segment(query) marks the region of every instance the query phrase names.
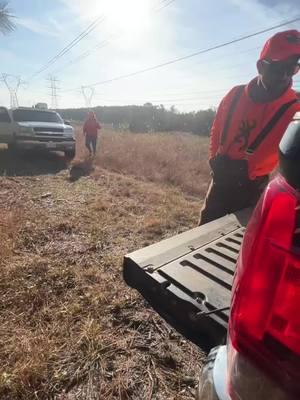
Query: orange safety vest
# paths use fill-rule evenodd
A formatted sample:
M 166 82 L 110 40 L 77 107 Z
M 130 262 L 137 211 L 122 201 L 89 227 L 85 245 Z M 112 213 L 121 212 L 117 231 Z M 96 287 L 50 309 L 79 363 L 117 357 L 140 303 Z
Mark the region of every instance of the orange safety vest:
M 278 145 L 285 131 L 296 112 L 300 110 L 300 104 L 297 100 L 297 96 L 294 90 L 288 88 L 281 97 L 271 102 L 265 103 L 256 103 L 249 97 L 249 87 L 250 83 L 244 87 L 238 86 L 233 88 L 225 97 L 222 101 L 219 107 L 211 130 L 210 151 L 210 159 L 216 156 L 216 154 L 226 154 L 232 159 L 240 160 L 243 159 L 248 159 L 248 173 L 251 180 L 271 173 L 278 163 Z

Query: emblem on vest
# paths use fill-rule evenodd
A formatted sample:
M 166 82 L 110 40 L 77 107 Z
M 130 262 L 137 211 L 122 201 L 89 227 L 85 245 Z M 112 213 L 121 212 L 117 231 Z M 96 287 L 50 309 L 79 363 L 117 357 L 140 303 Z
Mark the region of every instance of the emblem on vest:
M 237 135 L 234 139 L 234 143 L 238 143 L 240 146 L 240 151 L 244 151 L 247 149 L 249 140 L 250 134 L 256 127 L 256 121 L 254 120 L 251 122 L 247 120 L 242 120 L 239 126 L 239 132 Z

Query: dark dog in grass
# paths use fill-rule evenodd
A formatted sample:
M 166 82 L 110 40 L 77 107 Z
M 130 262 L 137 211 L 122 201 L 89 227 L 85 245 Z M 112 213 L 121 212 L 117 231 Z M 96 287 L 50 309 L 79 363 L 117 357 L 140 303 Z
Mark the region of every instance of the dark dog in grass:
M 89 159 L 80 160 L 76 159 L 71 162 L 70 168 L 69 172 L 70 176 L 69 178 L 71 182 L 73 182 L 79 179 L 84 176 L 88 176 L 92 171 L 94 171 L 93 163 L 93 159 L 87 158 Z

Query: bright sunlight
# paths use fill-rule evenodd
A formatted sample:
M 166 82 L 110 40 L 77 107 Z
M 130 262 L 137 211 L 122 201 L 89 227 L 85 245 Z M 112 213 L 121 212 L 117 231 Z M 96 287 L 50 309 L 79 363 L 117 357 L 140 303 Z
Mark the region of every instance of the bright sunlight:
M 97 9 L 97 13 L 103 13 L 107 18 L 107 22 L 112 30 L 115 32 L 119 32 L 123 34 L 132 36 L 141 33 L 145 28 L 150 20 L 151 12 L 153 9 L 150 0 L 128 0 L 124 1 L 114 0 L 106 0 L 102 2 L 95 0 L 95 8 Z

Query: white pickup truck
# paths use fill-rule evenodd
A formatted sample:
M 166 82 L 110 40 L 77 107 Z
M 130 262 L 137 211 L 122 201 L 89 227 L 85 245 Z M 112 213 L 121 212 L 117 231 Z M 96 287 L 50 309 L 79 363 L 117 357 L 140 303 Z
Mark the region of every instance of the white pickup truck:
M 35 108 L 28 108 L 22 107 L 14 109 L 8 109 L 4 107 L 0 107 L 0 143 L 6 143 L 9 149 L 38 149 L 52 151 L 63 151 L 67 157 L 73 157 L 75 154 L 75 146 L 74 131 L 73 127 L 65 123 L 61 117 L 57 112 L 49 110 L 43 110 Z

